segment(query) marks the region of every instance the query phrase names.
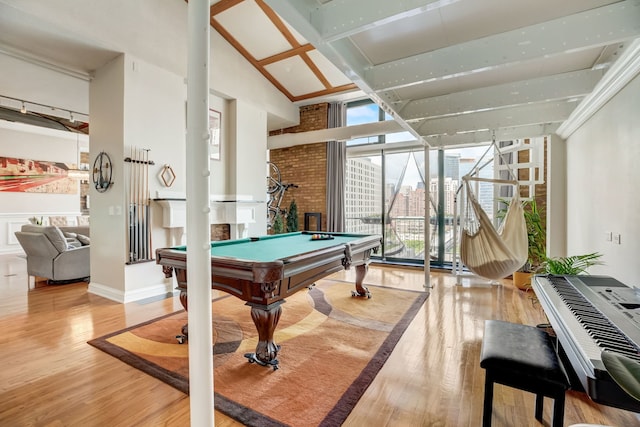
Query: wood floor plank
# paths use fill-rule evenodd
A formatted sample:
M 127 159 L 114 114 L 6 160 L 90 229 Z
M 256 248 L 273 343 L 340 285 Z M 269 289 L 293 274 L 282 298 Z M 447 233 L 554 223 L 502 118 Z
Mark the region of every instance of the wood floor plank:
M 188 396 L 85 343 L 90 339 L 181 309 L 177 297 L 144 303 L 119 304 L 87 293 L 87 283 L 38 287 L 28 291 L 25 259 L 14 255 L 0 255 L 0 329 L 0 426 L 189 426 L 189 400 Z M 496 285 L 457 286 L 452 274 L 433 272 L 431 294 L 410 325 L 386 363 L 345 422 L 344 426 L 478 426 L 481 422 L 485 372 L 478 366 L 485 319 L 500 319 L 534 325 L 545 321 L 544 313 L 529 294 L 516 290 L 508 280 Z M 620 426 L 640 426 L 640 422 L 634 413 L 593 403 L 583 393 L 569 392 L 567 396 L 565 425 L 583 422 Z M 541 426 L 534 418 L 534 395 L 497 384 L 494 405 L 494 426 Z M 365 283 L 424 291 L 424 273 L 421 269 L 371 266 Z M 240 424 L 216 411 L 216 426 L 228 427 Z M 334 274 L 331 279 L 354 281 L 355 272 L 347 271 Z M 552 401 L 545 398 L 544 425 L 551 419 Z

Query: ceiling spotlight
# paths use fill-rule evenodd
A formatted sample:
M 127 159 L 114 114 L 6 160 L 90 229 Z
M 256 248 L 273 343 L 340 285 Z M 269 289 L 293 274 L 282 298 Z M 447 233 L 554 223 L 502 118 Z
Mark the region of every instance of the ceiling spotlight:
M 24 101 L 22 101 L 22 105 L 20 111 L 22 114 L 26 114 L 27 112 L 26 106 Z

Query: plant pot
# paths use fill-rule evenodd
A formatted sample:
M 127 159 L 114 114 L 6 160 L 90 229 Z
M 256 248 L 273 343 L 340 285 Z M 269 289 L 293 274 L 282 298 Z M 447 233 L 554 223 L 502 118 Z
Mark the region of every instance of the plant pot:
M 513 283 L 518 289 L 523 290 L 527 290 L 531 288 L 531 278 L 533 273 L 529 272 L 523 272 L 517 271 L 513 273 Z

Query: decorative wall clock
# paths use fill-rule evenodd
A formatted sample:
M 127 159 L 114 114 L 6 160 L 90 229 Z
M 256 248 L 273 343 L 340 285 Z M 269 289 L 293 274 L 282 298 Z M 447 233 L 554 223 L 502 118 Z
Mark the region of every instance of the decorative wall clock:
M 111 180 L 112 178 L 112 163 L 109 155 L 105 152 L 100 152 L 95 159 L 93 166 L 92 180 L 96 190 L 101 193 L 106 191 L 113 184 Z

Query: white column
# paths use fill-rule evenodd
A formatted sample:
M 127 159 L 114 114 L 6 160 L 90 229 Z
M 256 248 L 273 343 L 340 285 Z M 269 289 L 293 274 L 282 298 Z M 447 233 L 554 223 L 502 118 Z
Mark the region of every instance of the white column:
M 546 253 L 548 257 L 567 256 L 567 172 L 566 168 L 567 162 L 567 145 L 565 140 L 554 134 L 548 136 L 547 149 L 547 202 L 546 225 Z
M 430 242 L 430 182 L 429 147 L 425 142 L 424 149 L 424 162 L 425 196 L 424 243 L 425 241 L 424 256 L 424 267 L 425 281 L 424 288 L 431 288 L 430 271 L 430 251 L 431 247 Z
M 190 399 L 190 414 L 191 426 L 214 426 L 213 385 L 212 328 L 211 295 L 210 218 L 210 190 L 209 177 L 210 173 L 209 124 L 208 116 L 209 108 L 208 98 L 209 58 L 210 47 L 209 0 L 189 0 L 188 5 L 188 60 L 186 174 L 187 184 L 187 261 L 189 345 Z

